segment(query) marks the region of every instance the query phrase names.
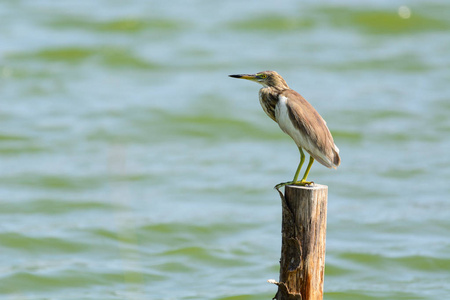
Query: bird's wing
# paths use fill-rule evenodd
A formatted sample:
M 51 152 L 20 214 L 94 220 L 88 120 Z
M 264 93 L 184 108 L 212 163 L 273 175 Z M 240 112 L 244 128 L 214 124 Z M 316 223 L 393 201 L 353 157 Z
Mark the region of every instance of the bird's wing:
M 300 94 L 293 90 L 285 90 L 278 96 L 287 98 L 286 106 L 288 115 L 295 128 L 300 131 L 303 138 L 308 142 L 301 146 L 313 157 L 322 164 L 328 167 L 336 167 L 339 165 L 340 161 L 338 150 L 334 143 L 333 138 L 324 120 L 314 108 L 311 104 L 306 101 Z

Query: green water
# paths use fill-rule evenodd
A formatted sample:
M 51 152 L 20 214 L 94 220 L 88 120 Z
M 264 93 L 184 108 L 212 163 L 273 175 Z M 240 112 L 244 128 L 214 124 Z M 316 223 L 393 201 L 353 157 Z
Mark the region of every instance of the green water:
M 265 280 L 278 279 L 281 238 L 281 204 L 273 185 L 291 179 L 300 157 L 294 144 L 261 110 L 257 96 L 259 85 L 226 77 L 230 74 L 276 70 L 323 114 L 341 151 L 342 165 L 333 171 L 315 163 L 309 179 L 329 186 L 326 269 L 324 300 L 376 299 L 450 299 L 450 100 L 450 4 L 446 1 L 375 1 L 366 4 L 356 1 L 200 1 L 19 1 L 7 0 L 0 3 L 0 278 L 0 299 L 212 299 L 217 300 L 272 299 L 277 289 Z

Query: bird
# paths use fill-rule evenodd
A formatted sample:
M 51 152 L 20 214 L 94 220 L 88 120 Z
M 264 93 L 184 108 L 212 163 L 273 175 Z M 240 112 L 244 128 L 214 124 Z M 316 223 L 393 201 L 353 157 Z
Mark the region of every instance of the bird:
M 264 71 L 254 74 L 243 74 L 229 75 L 229 77 L 250 80 L 258 83 L 263 86 L 259 91 L 259 101 L 265 113 L 274 121 L 278 124 L 282 131 L 291 137 L 298 147 L 300 154 L 300 161 L 292 181 L 285 182 L 275 185 L 276 190 L 285 185 L 293 185 L 310 186 L 315 184 L 311 181 L 306 181 L 313 163 L 316 160 L 326 167 L 335 169 L 339 166 L 341 161 L 339 153 L 339 149 L 335 144 L 332 135 L 329 130 L 325 121 L 312 105 L 297 92 L 291 89 L 283 78 L 275 71 Z M 298 180 L 299 174 L 305 160 L 304 150 L 311 156 L 308 165 L 301 180 Z

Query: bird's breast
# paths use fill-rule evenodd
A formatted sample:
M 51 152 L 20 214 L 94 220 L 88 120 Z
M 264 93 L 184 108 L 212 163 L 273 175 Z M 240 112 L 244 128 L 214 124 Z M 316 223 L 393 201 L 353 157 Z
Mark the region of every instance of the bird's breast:
M 262 88 L 259 93 L 259 97 L 260 103 L 264 111 L 270 118 L 276 122 L 275 111 L 276 106 L 278 102 L 278 97 L 272 93 L 270 92 L 269 88 Z

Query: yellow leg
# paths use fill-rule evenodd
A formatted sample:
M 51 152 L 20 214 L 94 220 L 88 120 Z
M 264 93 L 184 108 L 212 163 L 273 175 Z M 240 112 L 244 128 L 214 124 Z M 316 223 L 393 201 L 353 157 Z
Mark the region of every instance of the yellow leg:
M 299 146 L 299 149 L 301 156 L 299 165 L 294 176 L 294 180 L 289 182 L 280 183 L 275 186 L 276 190 L 283 186 L 288 185 L 309 185 L 313 183 L 314 182 L 310 182 L 306 181 L 308 175 L 314 161 L 314 159 L 311 155 L 310 158 L 309 163 L 303 177 L 300 181 L 297 181 L 299 174 L 300 171 L 305 159 L 305 155 L 302 149 Z
M 293 182 L 296 182 L 298 178 L 300 170 L 301 170 L 303 164 L 305 159 L 305 155 L 301 147 L 297 148 L 299 149 L 301 157 L 300 160 L 298 167 L 294 176 Z
M 303 177 L 301 181 L 302 183 L 306 183 L 306 180 L 310 170 L 314 161 L 314 159 L 311 155 L 310 157 L 310 160 L 306 170 Z

